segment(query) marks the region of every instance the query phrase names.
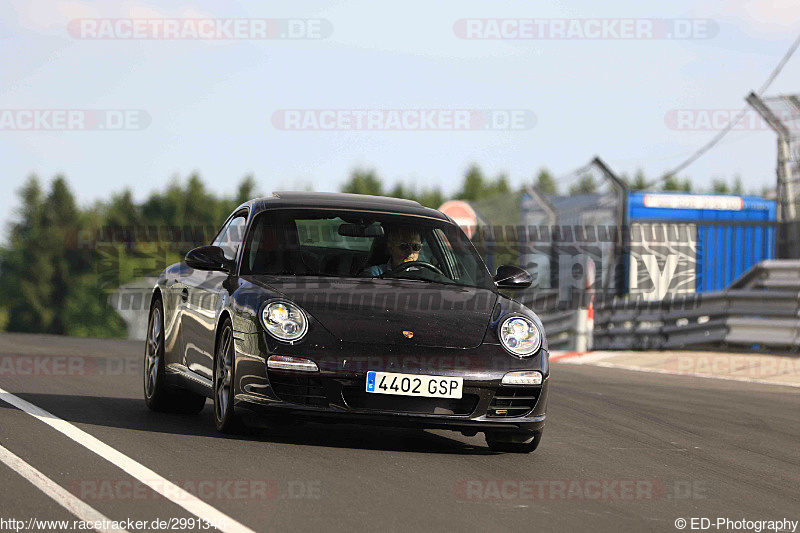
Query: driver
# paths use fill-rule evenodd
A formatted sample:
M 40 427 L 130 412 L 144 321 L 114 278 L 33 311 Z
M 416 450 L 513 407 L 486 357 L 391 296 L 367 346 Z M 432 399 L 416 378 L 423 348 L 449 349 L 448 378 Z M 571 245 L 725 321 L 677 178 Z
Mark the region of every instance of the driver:
M 417 261 L 422 245 L 420 232 L 414 228 L 406 226 L 390 226 L 387 232 L 387 250 L 390 256 L 390 260 L 386 264 L 370 266 L 363 270 L 364 274 L 370 275 L 376 277 L 406 262 Z

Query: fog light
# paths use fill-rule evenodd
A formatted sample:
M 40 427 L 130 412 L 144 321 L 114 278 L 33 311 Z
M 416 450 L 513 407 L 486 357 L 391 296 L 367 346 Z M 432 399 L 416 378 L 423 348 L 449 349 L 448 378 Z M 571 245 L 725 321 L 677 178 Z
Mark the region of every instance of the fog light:
M 278 355 L 273 355 L 268 359 L 267 364 L 268 368 L 273 369 L 292 370 L 310 372 L 317 372 L 319 369 L 315 362 L 309 359 L 303 358 Z
M 540 385 L 542 382 L 542 374 L 538 371 L 516 371 L 512 372 L 506 373 L 502 379 L 502 384 L 507 385 Z

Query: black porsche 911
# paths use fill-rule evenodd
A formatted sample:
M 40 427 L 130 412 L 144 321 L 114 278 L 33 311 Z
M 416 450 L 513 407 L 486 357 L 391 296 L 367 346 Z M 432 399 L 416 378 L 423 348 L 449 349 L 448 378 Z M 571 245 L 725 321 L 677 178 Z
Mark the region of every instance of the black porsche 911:
M 147 405 L 155 411 L 200 412 L 207 398 L 212 398 L 217 429 L 224 432 L 235 432 L 248 415 L 267 419 L 365 423 L 456 430 L 470 436 L 482 431 L 491 450 L 529 452 L 538 448 L 545 420 L 549 371 L 547 343 L 541 322 L 534 312 L 498 291 L 527 288 L 533 280 L 523 268 L 501 265 L 493 278 L 467 236 L 450 217 L 412 201 L 350 194 L 290 192 L 250 201 L 235 209 L 211 244 L 190 251 L 183 262 L 168 267 L 160 276 L 152 294 L 144 363 L 144 394 Z

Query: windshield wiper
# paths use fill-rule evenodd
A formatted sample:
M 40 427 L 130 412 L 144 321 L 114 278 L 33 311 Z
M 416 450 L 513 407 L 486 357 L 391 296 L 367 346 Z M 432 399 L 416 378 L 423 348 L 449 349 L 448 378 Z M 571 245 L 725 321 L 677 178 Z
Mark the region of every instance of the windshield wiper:
M 387 273 L 378 276 L 378 279 L 394 279 L 408 281 L 416 281 L 420 282 L 440 284 L 447 285 L 458 285 L 457 283 L 431 279 L 423 278 L 404 277 L 400 276 L 386 275 Z
M 259 273 L 253 275 L 279 276 L 306 277 L 333 277 L 340 278 L 349 277 L 351 276 L 333 274 L 323 273 L 299 273 L 288 271 L 284 271 L 277 273 Z

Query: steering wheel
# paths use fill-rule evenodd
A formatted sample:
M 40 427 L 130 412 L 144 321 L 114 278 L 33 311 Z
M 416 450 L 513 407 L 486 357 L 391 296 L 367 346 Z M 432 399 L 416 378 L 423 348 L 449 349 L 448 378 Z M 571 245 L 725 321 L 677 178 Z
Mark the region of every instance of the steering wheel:
M 439 275 L 444 276 L 443 272 L 437 267 L 427 262 L 421 261 L 409 261 L 401 264 L 396 267 L 391 271 L 394 273 L 398 273 L 403 272 L 408 270 L 412 267 L 417 267 L 426 268 L 433 271 Z

